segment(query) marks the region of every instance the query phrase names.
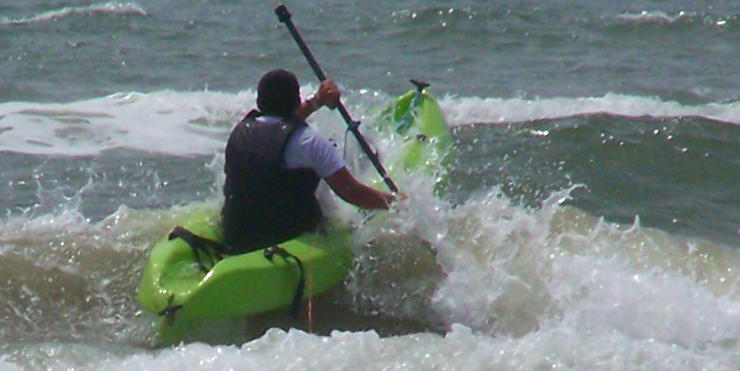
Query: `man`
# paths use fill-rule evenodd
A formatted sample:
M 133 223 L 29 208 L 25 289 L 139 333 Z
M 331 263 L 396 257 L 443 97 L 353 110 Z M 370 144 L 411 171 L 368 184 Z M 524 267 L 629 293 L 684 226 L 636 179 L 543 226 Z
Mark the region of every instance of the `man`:
M 336 85 L 330 81 L 322 82 L 316 94 L 305 102 L 301 102 L 298 79 L 291 72 L 277 68 L 264 74 L 258 84 L 257 110 L 252 110 L 233 130 L 227 142 L 225 167 L 226 179 L 224 187 L 225 202 L 222 211 L 222 221 L 225 243 L 230 253 L 245 252 L 279 243 L 316 228 L 323 217 L 314 193 L 320 180 L 324 179 L 335 193 L 348 202 L 365 209 L 387 209 L 395 199 L 394 195 L 373 189 L 357 181 L 349 171 L 331 143 L 317 131 L 306 124 L 305 119 L 322 105 L 335 108 L 339 101 L 340 93 Z

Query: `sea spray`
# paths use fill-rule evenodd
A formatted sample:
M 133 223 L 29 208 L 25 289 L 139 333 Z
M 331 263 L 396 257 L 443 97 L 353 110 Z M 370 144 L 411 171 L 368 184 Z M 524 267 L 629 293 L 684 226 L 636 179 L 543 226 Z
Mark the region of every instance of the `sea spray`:
M 134 210 L 123 205 L 103 220 L 92 220 L 82 214 L 83 195 L 95 187 L 98 180 L 92 178 L 80 189 L 71 191 L 65 187 L 48 189 L 39 182 L 37 191 L 38 203 L 18 215 L 10 214 L 4 219 L 0 233 L 1 252 L 0 275 L 7 283 L 0 292 L 3 302 L 0 312 L 4 313 L 2 337 L 8 341 L 67 341 L 83 343 L 105 342 L 112 343 L 146 344 L 153 335 L 153 318 L 140 317 L 141 312 L 134 298 L 135 288 L 149 248 L 153 242 L 166 235 L 173 225 L 183 222 L 189 213 L 198 208 L 205 208 L 217 212 L 217 203 L 205 203 L 159 210 Z
M 515 204 L 495 188 L 480 193 L 460 205 L 449 205 L 447 201 L 430 198 L 412 186 L 412 196 L 387 218 L 372 218 L 358 233 L 358 241 L 368 241 L 369 246 L 358 251 L 358 265 L 350 281 L 358 306 L 403 316 L 419 315 L 432 322 L 460 323 L 487 334 L 521 337 L 539 331 L 545 323 L 550 325 L 586 316 L 590 318 L 570 325 L 591 323 L 604 331 L 619 331 L 631 338 L 651 339 L 693 347 L 711 342 L 726 344 L 738 327 L 737 287 L 740 277 L 731 267 L 740 263 L 737 252 L 699 239 L 683 239 L 641 226 L 637 219 L 633 225 L 619 226 L 562 204 L 576 187 L 554 193 L 535 209 Z M 387 284 L 385 279 L 395 283 L 398 273 L 403 272 L 403 283 Z M 572 281 L 575 277 L 596 283 L 579 285 Z M 431 299 L 418 297 L 420 292 L 435 292 Z M 432 253 L 437 263 L 422 262 Z M 634 322 L 634 318 L 645 317 L 649 323 Z M 700 315 L 704 306 L 714 314 Z M 426 212 L 414 212 L 413 203 Z M 707 322 L 714 317 L 722 326 Z

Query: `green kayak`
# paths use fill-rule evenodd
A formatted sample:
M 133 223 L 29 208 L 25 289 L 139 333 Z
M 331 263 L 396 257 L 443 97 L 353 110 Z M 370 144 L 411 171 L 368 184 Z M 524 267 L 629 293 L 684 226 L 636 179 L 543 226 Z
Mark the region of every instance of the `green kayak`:
M 158 327 L 160 343 L 175 343 L 190 325 L 205 319 L 238 318 L 289 308 L 299 302 L 325 292 L 342 282 L 351 265 L 353 257 L 349 245 L 351 233 L 347 226 L 329 224 L 322 232 L 306 234 L 280 244 L 282 250 L 272 255 L 264 249 L 234 256 L 221 256 L 208 248 L 195 248 L 182 237 L 173 233 L 157 242 L 152 249 L 137 291 L 138 301 L 145 310 L 160 316 Z M 393 130 L 404 137 L 405 148 L 402 168 L 424 167 L 438 160 L 452 140 L 451 134 L 433 97 L 423 90 L 426 85 L 418 85 L 417 89 L 398 98 L 382 111 L 377 127 L 383 130 Z M 220 240 L 218 215 L 212 209 L 195 206 L 190 209 L 182 227 L 200 237 L 216 241 Z
M 429 84 L 411 80 L 417 86 L 417 90 L 412 90 L 401 96 L 383 110 L 377 125 L 381 130 L 391 131 L 404 137 L 403 156 L 401 160 L 404 169 L 436 169 L 443 161 L 443 157 L 447 153 L 453 141 L 450 129 L 446 122 L 436 99 L 424 90 Z

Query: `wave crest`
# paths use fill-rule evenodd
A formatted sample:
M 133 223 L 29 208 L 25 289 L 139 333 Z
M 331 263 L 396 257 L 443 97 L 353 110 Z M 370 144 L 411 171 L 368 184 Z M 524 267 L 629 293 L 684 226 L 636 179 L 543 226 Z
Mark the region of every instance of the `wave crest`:
M 642 25 L 659 25 L 666 24 L 670 25 L 681 24 L 703 24 L 721 27 L 738 23 L 738 16 L 736 15 L 726 17 L 710 14 L 702 14 L 694 12 L 681 11 L 674 15 L 671 15 L 662 11 L 643 11 L 639 13 L 623 13 L 616 16 L 616 20 L 622 23 Z
M 721 103 L 716 102 L 699 105 L 686 105 L 673 101 L 665 101 L 655 97 L 637 96 L 609 93 L 601 97 L 556 97 L 531 100 L 520 98 L 503 99 L 499 98 L 464 98 L 446 97 L 439 101 L 449 123 L 454 126 L 472 123 L 501 123 L 524 122 L 603 113 L 631 117 L 698 117 L 730 124 L 740 124 L 740 102 Z
M 137 15 L 146 16 L 147 12 L 140 6 L 135 3 L 129 3 L 109 2 L 101 4 L 93 4 L 88 6 L 76 7 L 66 7 L 45 12 L 34 16 L 17 19 L 4 19 L 0 20 L 0 25 L 24 25 L 49 22 L 77 15 L 94 15 L 103 14 L 126 15 Z

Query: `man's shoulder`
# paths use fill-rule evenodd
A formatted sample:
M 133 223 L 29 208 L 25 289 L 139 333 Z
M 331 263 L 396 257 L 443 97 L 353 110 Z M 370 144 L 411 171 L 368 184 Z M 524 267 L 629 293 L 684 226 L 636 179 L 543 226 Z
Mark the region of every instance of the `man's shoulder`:
M 334 149 L 333 144 L 318 130 L 309 126 L 303 126 L 296 129 L 288 145 L 297 149 L 302 152 L 308 152 L 311 154 L 323 152 Z
M 344 165 L 342 158 L 339 156 L 333 143 L 328 140 L 321 132 L 311 127 L 305 126 L 297 129 L 290 141 L 286 150 L 286 163 L 289 168 L 296 168 L 305 167 L 310 168 L 316 172 L 322 178 L 334 172 Z

